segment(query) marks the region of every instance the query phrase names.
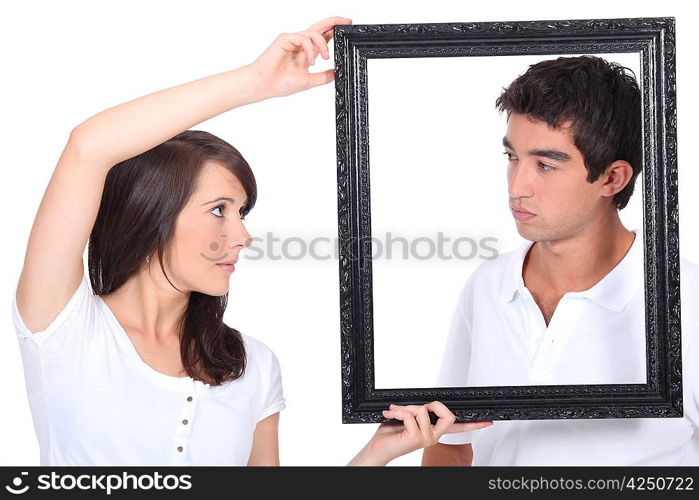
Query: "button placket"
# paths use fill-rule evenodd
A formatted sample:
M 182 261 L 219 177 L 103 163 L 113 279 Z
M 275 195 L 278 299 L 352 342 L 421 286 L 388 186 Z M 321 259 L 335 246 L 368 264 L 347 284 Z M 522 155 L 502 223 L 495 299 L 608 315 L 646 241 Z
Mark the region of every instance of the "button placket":
M 586 299 L 576 294 L 567 296 L 565 314 L 558 323 L 556 337 L 552 338 L 549 344 L 550 356 L 550 367 L 551 377 L 554 377 L 561 354 L 568 344 L 569 340 L 572 335 L 579 318 L 586 304 Z
M 173 464 L 182 464 L 189 446 L 189 440 L 191 432 L 191 426 L 198 396 L 194 385 L 194 381 L 190 379 L 183 392 L 181 409 L 179 417 L 176 423 L 177 427 L 175 434 L 173 449 Z
M 530 351 L 530 365 L 529 369 L 530 383 L 536 384 L 545 382 L 547 378 L 545 369 L 543 369 L 541 360 L 543 355 L 541 348 L 542 343 L 548 329 L 545 323 L 543 316 L 530 291 L 525 286 L 523 299 L 528 303 L 526 307 L 528 324 L 529 341 Z
M 559 302 L 544 335 L 532 365 L 532 376 L 543 383 L 552 383 L 555 377 L 556 366 L 562 352 L 566 345 L 577 320 L 586 302 L 576 294 L 565 294 Z

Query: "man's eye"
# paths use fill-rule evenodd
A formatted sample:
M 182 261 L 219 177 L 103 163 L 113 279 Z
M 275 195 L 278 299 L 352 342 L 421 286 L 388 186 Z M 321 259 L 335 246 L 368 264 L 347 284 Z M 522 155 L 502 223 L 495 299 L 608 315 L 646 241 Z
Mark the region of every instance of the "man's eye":
M 541 169 L 542 170 L 548 172 L 555 171 L 556 169 L 556 167 L 543 163 L 539 162 L 539 166 Z
M 514 155 L 508 152 L 504 152 L 503 154 L 507 156 L 508 161 L 512 161 L 517 159 Z

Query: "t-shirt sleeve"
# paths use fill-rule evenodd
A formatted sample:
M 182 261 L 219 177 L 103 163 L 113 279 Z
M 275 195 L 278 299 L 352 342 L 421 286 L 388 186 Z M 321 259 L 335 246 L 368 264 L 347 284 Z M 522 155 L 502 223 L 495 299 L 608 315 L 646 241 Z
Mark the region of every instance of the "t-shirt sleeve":
M 65 360 L 64 354 L 73 352 L 71 344 L 79 342 L 77 338 L 84 330 L 85 317 L 89 312 L 89 301 L 93 291 L 87 277 L 84 273 L 81 283 L 63 308 L 47 327 L 40 331 L 33 333 L 28 329 L 17 307 L 16 292 L 13 300 L 12 311 L 13 321 L 19 344 L 23 366 L 27 393 L 30 398 L 41 390 L 44 385 L 44 376 Z
M 469 325 L 469 319 L 466 314 L 470 297 L 469 291 L 471 283 L 469 282 L 461 290 L 452 318 L 446 344 L 443 353 L 442 362 L 436 385 L 438 387 L 466 387 L 468 383 L 468 374 L 471 352 L 471 329 Z M 470 443 L 472 431 L 457 433 L 445 434 L 438 440 L 441 444 L 461 444 Z
M 87 297 L 92 294 L 91 286 L 87 275 L 83 274 L 81 282 L 62 310 L 58 314 L 47 327 L 40 331 L 32 333 L 24 322 L 18 309 L 16 295 L 16 288 L 13 298 L 12 313 L 15 330 L 21 342 L 28 341 L 38 346 L 42 346 L 44 342 L 55 334 L 65 324 L 67 320 Z
M 277 357 L 271 349 L 266 348 L 265 361 L 262 372 L 262 376 L 264 381 L 265 391 L 263 397 L 261 410 L 257 420 L 258 422 L 271 415 L 280 411 L 286 407 L 283 391 L 280 365 Z

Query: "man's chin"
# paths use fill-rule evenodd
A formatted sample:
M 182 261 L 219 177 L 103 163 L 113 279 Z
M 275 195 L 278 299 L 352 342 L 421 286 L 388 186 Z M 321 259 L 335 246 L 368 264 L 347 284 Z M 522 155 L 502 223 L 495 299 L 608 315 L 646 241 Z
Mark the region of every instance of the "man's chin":
M 517 230 L 519 234 L 523 239 L 534 242 L 547 241 L 551 240 L 549 236 L 541 233 L 540 231 L 536 231 L 529 227 L 526 227 L 520 224 L 517 224 Z
M 525 228 L 520 224 L 516 224 L 516 227 L 519 235 L 523 238 L 530 241 L 537 241 L 534 239 L 534 235 L 530 228 Z

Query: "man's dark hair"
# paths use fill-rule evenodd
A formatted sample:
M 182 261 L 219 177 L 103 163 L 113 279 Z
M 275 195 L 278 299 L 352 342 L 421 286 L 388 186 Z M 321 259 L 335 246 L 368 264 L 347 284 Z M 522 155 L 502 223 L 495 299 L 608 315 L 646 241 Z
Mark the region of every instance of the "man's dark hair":
M 641 115 L 640 90 L 632 72 L 621 65 L 593 56 L 561 57 L 532 65 L 525 73 L 514 80 L 496 100 L 496 107 L 501 111 L 507 111 L 508 120 L 512 113 L 527 115 L 545 122 L 551 127 L 558 128 L 570 122 L 573 142 L 582 154 L 588 174 L 587 181 L 593 183 L 615 160 L 625 160 L 632 166 L 633 174 L 627 186 L 613 197 L 618 210 L 626 206 L 633 192 L 635 181 L 642 168 Z

